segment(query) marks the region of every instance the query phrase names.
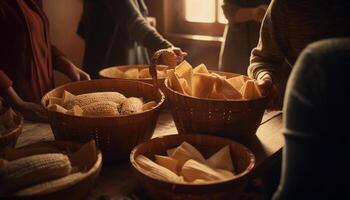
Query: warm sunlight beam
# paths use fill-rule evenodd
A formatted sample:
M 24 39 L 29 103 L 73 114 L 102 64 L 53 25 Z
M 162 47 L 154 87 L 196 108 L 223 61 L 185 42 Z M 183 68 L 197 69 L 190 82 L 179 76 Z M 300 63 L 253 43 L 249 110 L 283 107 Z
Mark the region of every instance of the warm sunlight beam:
M 215 9 L 215 0 L 186 0 L 185 8 L 185 17 L 187 21 L 194 22 L 213 23 L 216 19 L 215 15 L 216 13 L 214 7 Z

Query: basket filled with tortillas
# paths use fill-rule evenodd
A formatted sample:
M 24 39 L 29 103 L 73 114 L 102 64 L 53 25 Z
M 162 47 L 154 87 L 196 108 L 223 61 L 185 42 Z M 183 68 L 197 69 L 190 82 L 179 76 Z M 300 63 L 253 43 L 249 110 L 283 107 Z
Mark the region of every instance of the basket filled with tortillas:
M 267 97 L 263 96 L 255 81 L 246 76 L 227 72 L 209 71 L 204 64 L 199 65 L 193 68 L 188 62 L 184 61 L 182 63 L 167 72 L 167 78 L 165 82 L 166 87 L 165 94 L 177 128 L 180 134 L 189 133 L 197 133 L 210 134 L 233 138 L 254 134 L 259 126 L 263 116 L 267 103 Z

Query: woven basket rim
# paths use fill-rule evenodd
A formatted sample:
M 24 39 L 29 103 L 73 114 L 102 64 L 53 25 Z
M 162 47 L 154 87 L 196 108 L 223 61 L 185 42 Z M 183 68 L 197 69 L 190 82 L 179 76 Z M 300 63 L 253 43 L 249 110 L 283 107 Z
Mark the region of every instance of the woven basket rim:
M 78 185 L 98 172 L 102 166 L 102 154 L 100 150 L 98 150 L 97 153 L 97 159 L 95 163 L 88 171 L 84 172 L 84 175 L 86 175 L 76 182 L 75 182 L 72 184 L 67 184 L 61 188 L 56 188 L 51 191 L 47 193 L 36 193 L 28 195 L 20 196 L 16 195 L 8 196 L 9 197 L 18 197 L 22 198 L 39 197 L 42 195 L 47 195 L 54 194 L 57 192 L 63 191 Z M 40 183 L 38 184 L 50 183 L 48 182 L 56 181 L 66 177 L 62 177 L 60 178 L 51 180 L 46 182 Z M 73 176 L 76 174 L 72 173 L 74 174 L 67 175 L 69 176 Z M 98 177 L 98 176 L 94 179 L 96 180 Z
M 264 96 L 257 98 L 248 100 L 246 99 L 218 99 L 200 98 L 183 94 L 179 92 L 172 89 L 168 84 L 168 79 L 167 77 L 164 81 L 164 84 L 167 89 L 171 92 L 175 94 L 184 98 L 190 99 L 193 100 L 201 101 L 206 102 L 223 102 L 221 103 L 230 102 L 251 102 L 263 100 L 266 100 L 267 98 L 268 97 Z
M 250 160 L 250 162 L 245 171 L 237 175 L 236 175 L 232 178 L 222 181 L 211 181 L 207 183 L 194 184 L 188 183 L 177 183 L 150 176 L 142 170 L 135 160 L 135 154 L 138 149 L 143 145 L 148 142 L 156 140 L 160 140 L 167 137 L 180 137 L 185 135 L 176 134 L 172 134 L 174 135 L 169 135 L 158 137 L 153 138 L 145 142 L 139 144 L 135 147 L 132 150 L 130 154 L 129 159 L 132 165 L 138 172 L 151 179 L 165 183 L 177 186 L 178 187 L 192 187 L 211 186 L 228 183 L 235 180 L 239 179 L 250 173 L 253 169 L 255 167 L 256 161 L 255 155 L 253 153 L 249 148 L 242 144 L 234 140 L 227 138 L 216 136 L 211 135 L 193 134 L 187 134 L 184 136 L 189 137 L 207 137 L 210 139 L 220 138 L 234 143 L 239 146 L 247 152 L 249 156 Z
M 120 65 L 108 67 L 103 69 L 99 71 L 99 76 L 105 79 L 117 79 L 126 80 L 143 81 L 150 81 L 152 80 L 151 76 L 150 78 L 146 78 L 132 79 L 122 78 L 106 76 L 103 73 L 106 71 L 110 70 L 114 68 L 127 68 L 125 69 L 132 68 L 146 68 L 150 65 L 142 64 L 138 64 L 134 65 Z M 157 65 L 157 67 L 160 67 L 166 69 L 170 68 L 166 65 Z M 167 78 L 165 78 L 156 78 L 159 80 L 163 80 Z
M 21 130 L 23 127 L 24 122 L 24 118 L 22 114 L 16 111 L 14 111 L 19 119 L 20 119 L 20 121 L 17 125 L 16 123 L 17 126 L 11 130 L 11 131 L 4 135 L 0 135 L 0 140 L 7 138 L 13 135 L 14 134 L 15 134 L 19 131 L 21 132 L 20 135 L 22 132 Z
M 47 111 L 50 113 L 54 113 L 58 115 L 64 116 L 68 116 L 74 118 L 79 118 L 84 119 L 82 118 L 99 119 L 106 119 L 121 118 L 125 118 L 133 116 L 142 115 L 153 111 L 157 109 L 163 104 L 165 100 L 165 96 L 163 92 L 159 89 L 158 90 L 159 95 L 160 93 L 161 98 L 157 105 L 155 106 L 151 109 L 143 111 L 137 113 L 133 113 L 128 115 L 112 116 L 102 116 L 104 117 L 98 116 L 78 116 L 61 113 L 59 112 L 49 111 L 46 105 L 45 99 L 47 95 L 51 92 L 55 90 L 57 90 L 72 84 L 77 84 L 94 81 L 95 82 L 99 82 L 106 81 L 106 80 L 110 81 L 111 79 L 97 79 L 93 80 L 83 81 L 67 83 L 65 84 L 55 88 L 48 92 L 42 97 L 41 102 L 42 105 L 45 109 Z M 135 84 L 146 85 L 153 87 L 155 87 L 153 85 L 139 81 L 137 81 L 126 79 L 112 79 L 112 80 L 126 82 L 131 82 Z

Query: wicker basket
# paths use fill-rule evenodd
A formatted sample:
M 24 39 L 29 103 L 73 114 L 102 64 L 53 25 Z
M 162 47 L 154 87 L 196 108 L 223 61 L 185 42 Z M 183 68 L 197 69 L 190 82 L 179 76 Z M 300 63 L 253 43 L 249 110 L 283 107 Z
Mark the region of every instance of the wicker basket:
M 100 172 L 102 165 L 102 155 L 100 150 L 97 155 L 97 159 L 94 165 L 89 169 L 83 173 L 79 173 L 73 174 L 38 185 L 39 186 L 46 189 L 40 192 L 33 192 L 27 188 L 27 192 L 21 195 L 17 195 L 2 197 L 0 195 L 0 199 L 17 199 L 22 200 L 26 199 L 41 200 L 63 200 L 61 199 L 70 200 L 80 200 L 85 199 L 93 187 Z M 81 145 L 81 144 L 71 142 L 55 141 L 50 141 L 48 142 L 41 142 L 41 144 L 49 145 L 53 145 L 65 151 L 68 149 L 72 151 L 76 151 Z M 20 148 L 25 148 L 40 145 L 40 143 L 36 143 Z
M 220 137 L 205 135 L 198 135 L 170 135 L 159 138 L 155 138 L 137 146 L 133 150 L 130 155 L 130 160 L 137 178 L 151 199 L 158 200 L 179 200 L 225 200 L 238 199 L 237 197 L 243 189 L 249 178 L 249 172 L 254 168 L 255 162 L 255 157 L 249 149 L 238 143 L 228 139 Z M 206 158 L 216 152 L 224 146 L 229 145 L 233 162 L 238 175 L 232 179 L 226 181 L 196 185 L 194 184 L 187 184 L 173 183 L 151 177 L 142 171 L 134 159 L 141 154 L 153 160 L 155 154 L 162 155 L 166 155 L 166 150 L 179 146 L 184 140 L 198 149 L 203 155 Z
M 165 83 L 166 88 L 165 93 L 177 129 L 180 134 L 191 133 L 211 134 L 235 139 L 249 135 L 255 134 L 256 131 L 259 126 L 263 116 L 268 100 L 265 96 L 254 100 L 224 100 L 202 99 L 185 95 L 171 89 L 169 86 L 166 78 Z M 229 78 L 237 76 L 237 74 L 222 72 L 218 72 L 214 71 Z
M 157 106 L 152 109 L 143 112 L 125 116 L 111 117 L 87 117 L 75 116 L 54 112 L 48 111 L 50 120 L 51 127 L 56 140 L 64 140 L 84 142 L 94 138 L 97 144 L 103 153 L 104 161 L 118 161 L 123 159 L 127 159 L 132 148 L 141 142 L 150 139 L 154 132 L 161 105 L 164 101 L 164 94 L 159 90 L 155 91 L 153 86 L 148 84 L 137 81 L 122 80 L 116 79 L 99 79 L 101 80 L 84 81 L 66 84 L 55 89 L 47 93 L 42 99 L 42 104 L 46 107 L 49 97 L 61 97 L 63 92 L 66 90 L 76 95 L 85 93 L 109 91 L 116 91 L 121 93 L 128 97 L 130 96 L 141 97 L 147 102 L 152 100 L 158 102 Z
M 111 73 L 114 69 L 118 69 L 124 72 L 128 70 L 128 69 L 137 68 L 140 70 L 140 69 L 144 69 L 149 67 L 149 65 L 122 65 L 120 66 L 115 66 L 103 69 L 99 73 L 100 78 L 105 79 L 105 78 L 112 79 L 119 79 L 128 80 L 141 81 L 149 84 L 153 84 L 152 78 L 136 79 L 132 79 L 118 78 L 114 77 L 112 73 Z M 158 78 L 158 83 L 160 87 L 160 88 L 163 92 L 165 88 L 164 82 L 165 78 Z M 166 69 L 169 68 L 165 65 L 157 65 L 157 69 Z
M 7 133 L 3 135 L 0 135 L 0 149 L 5 147 L 8 146 L 15 146 L 17 140 L 19 136 L 22 132 L 23 127 L 23 123 L 24 119 L 22 115 L 16 112 L 15 111 L 14 118 L 14 119 L 16 126 Z M 10 110 L 12 108 L 8 108 L 5 112 L 12 112 L 14 111 Z

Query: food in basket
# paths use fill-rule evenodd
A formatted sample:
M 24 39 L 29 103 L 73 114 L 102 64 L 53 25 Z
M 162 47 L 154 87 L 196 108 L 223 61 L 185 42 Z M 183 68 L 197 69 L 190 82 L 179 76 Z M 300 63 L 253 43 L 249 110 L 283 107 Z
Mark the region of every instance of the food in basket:
M 69 160 L 67 156 L 59 153 L 54 154 L 42 154 L 25 157 L 9 162 L 5 163 L 0 169 L 0 194 L 2 194 L 15 191 L 23 187 L 33 185 L 42 182 L 66 176 L 71 173 L 71 165 Z
M 109 72 L 108 77 L 118 78 L 129 79 L 150 79 L 152 78 L 148 68 L 140 68 L 134 67 L 136 68 L 130 68 L 125 71 L 116 68 L 112 68 Z M 167 70 L 166 68 L 162 69 L 157 69 L 157 78 L 161 79 L 166 78 L 166 74 Z
M 136 157 L 136 162 L 144 173 L 152 177 L 176 183 L 197 184 L 209 183 L 215 181 L 224 181 L 235 177 L 235 173 L 230 153 L 229 145 L 224 147 L 207 159 L 205 159 L 201 153 L 193 146 L 187 142 L 183 142 L 181 145 L 175 148 L 167 150 L 167 156 L 161 155 L 154 155 L 155 161 L 152 160 L 142 155 Z
M 158 104 L 156 102 L 152 101 L 145 103 L 143 102 L 142 98 L 131 97 L 127 98 L 123 94 L 116 92 L 98 92 L 81 94 L 76 96 L 72 94 L 67 91 L 64 91 L 62 98 L 53 97 L 49 99 L 47 109 L 54 112 L 58 112 L 71 115 L 78 116 L 103 117 L 112 116 L 129 115 L 134 113 L 138 113 L 143 111 L 150 110 Z
M 74 178 L 77 174 L 82 176 L 87 171 L 96 163 L 98 154 L 94 140 L 92 140 L 82 145 L 75 143 L 67 146 L 65 142 L 58 143 L 54 142 L 43 142 L 16 149 L 11 147 L 6 148 L 0 161 L 0 195 L 35 194 L 37 192 L 49 192 L 60 187 L 65 187 L 72 184 L 76 179 Z
M 182 178 L 170 170 L 164 167 L 157 164 L 148 158 L 142 155 L 139 155 L 136 159 L 137 163 L 144 169 L 147 174 L 153 177 L 173 182 L 181 182 L 182 180 Z
M 199 65 L 193 69 L 191 65 L 188 62 L 184 61 L 177 66 L 173 71 L 169 70 L 168 73 L 168 83 L 171 88 L 176 91 L 186 95 L 204 99 L 211 99 L 232 100 L 230 99 L 245 100 L 255 99 L 261 97 L 263 97 L 255 81 L 241 75 L 229 78 L 213 72 L 209 72 L 204 64 Z

